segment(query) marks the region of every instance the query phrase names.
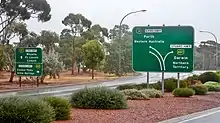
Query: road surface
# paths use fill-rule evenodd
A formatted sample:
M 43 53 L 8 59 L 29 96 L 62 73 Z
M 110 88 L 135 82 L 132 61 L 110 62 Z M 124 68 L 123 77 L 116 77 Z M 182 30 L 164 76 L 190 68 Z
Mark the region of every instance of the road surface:
M 170 119 L 165 121 L 159 122 L 160 123 L 220 123 L 220 107 L 216 108 L 215 108 L 199 112 L 191 114 L 184 116 L 179 117 Z
M 216 113 L 215 113 L 211 115 L 207 116 L 200 117 L 196 119 L 191 119 L 179 122 L 177 123 L 220 123 L 220 112 Z
M 142 73 L 140 76 L 136 76 L 127 78 L 124 78 L 113 80 L 100 83 L 94 83 L 82 85 L 71 85 L 63 87 L 58 87 L 40 88 L 32 90 L 25 90 L 21 91 L 13 92 L 0 93 L 0 97 L 11 96 L 44 96 L 42 95 L 49 96 L 57 96 L 61 97 L 68 96 L 74 92 L 75 91 L 82 88 L 87 87 L 105 86 L 113 88 L 117 87 L 119 85 L 134 83 L 139 84 L 137 83 L 142 83 L 146 82 L 147 78 L 146 73 Z M 150 83 L 154 83 L 160 80 L 161 80 L 161 73 L 150 73 Z M 190 75 L 195 74 L 199 74 L 205 72 L 203 71 L 195 71 L 192 73 L 182 73 L 180 74 L 180 78 L 185 78 Z M 165 78 L 175 77 L 175 78 L 177 77 L 177 73 L 165 73 Z

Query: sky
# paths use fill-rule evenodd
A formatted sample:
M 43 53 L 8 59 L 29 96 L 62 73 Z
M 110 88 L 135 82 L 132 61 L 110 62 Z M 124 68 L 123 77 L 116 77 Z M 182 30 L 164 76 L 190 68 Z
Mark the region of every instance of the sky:
M 220 33 L 219 29 L 220 25 L 220 0 L 63 0 L 63 2 L 60 0 L 47 0 L 51 7 L 51 11 L 52 17 L 50 21 L 45 23 L 38 22 L 35 18 L 27 21 L 29 31 L 34 31 L 38 33 L 42 30 L 50 30 L 60 33 L 64 27 L 61 22 L 69 13 L 80 13 L 86 17 L 87 19 L 91 20 L 93 24 L 99 24 L 104 27 L 110 29 L 114 27 L 114 25 L 119 25 L 120 21 L 124 15 L 130 12 L 145 9 L 148 11 L 129 15 L 123 22 L 123 24 L 127 24 L 132 28 L 135 26 L 144 26 L 148 25 L 155 26 L 161 26 L 164 24 L 168 26 L 187 25 L 193 26 L 195 30 L 195 42 L 198 42 L 202 40 L 214 40 L 213 36 L 209 34 L 199 32 L 199 30 L 203 30 L 210 31 L 216 35 L 220 40 Z

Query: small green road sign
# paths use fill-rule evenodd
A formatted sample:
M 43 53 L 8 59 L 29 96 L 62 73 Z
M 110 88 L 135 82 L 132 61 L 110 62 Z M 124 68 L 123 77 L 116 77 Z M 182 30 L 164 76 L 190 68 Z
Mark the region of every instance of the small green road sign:
M 16 75 L 19 76 L 41 76 L 42 74 L 42 66 L 43 68 L 42 64 L 32 64 L 20 63 L 16 63 Z
M 42 63 L 42 49 L 40 48 L 16 48 L 16 63 L 19 63 L 17 62 L 22 63 Z
M 138 27 L 134 27 L 132 31 L 133 35 L 133 40 L 132 59 L 133 69 L 134 71 L 153 72 L 192 72 L 194 68 L 194 62 L 193 58 L 194 52 L 194 28 L 190 26 L 142 26 Z
M 40 48 L 31 48 L 27 47 L 29 48 L 16 48 L 16 69 L 15 69 L 17 77 L 18 76 L 41 76 L 42 74 L 43 69 L 42 60 L 42 49 Z

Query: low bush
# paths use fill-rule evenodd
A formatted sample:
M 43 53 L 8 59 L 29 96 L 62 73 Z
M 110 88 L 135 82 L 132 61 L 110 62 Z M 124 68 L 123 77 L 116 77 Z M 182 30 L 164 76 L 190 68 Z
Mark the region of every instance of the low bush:
M 125 95 L 119 91 L 115 89 L 111 89 L 106 87 L 96 87 L 92 88 L 87 88 L 81 89 L 71 95 L 71 103 L 72 107 L 77 108 L 95 109 L 123 109 L 127 108 L 127 101 Z
M 202 74 L 198 77 L 200 81 L 204 84 L 206 82 L 210 81 L 214 81 L 218 82 L 219 80 L 219 78 L 217 74 L 213 72 L 206 72 Z
M 0 121 L 3 123 L 50 123 L 54 120 L 55 114 L 53 108 L 45 102 L 41 100 L 32 99 L 28 98 L 20 97 L 8 97 L 6 98 L 0 98 Z
M 162 83 L 160 82 L 156 82 L 158 83 L 154 83 L 150 84 L 150 88 L 156 89 L 157 90 L 161 90 L 162 88 Z
M 171 92 L 175 89 L 177 88 L 177 82 L 178 80 L 174 78 L 169 78 L 164 80 L 165 85 L 165 89 L 167 92 Z M 180 87 L 182 88 L 186 88 L 187 86 L 187 82 L 184 80 L 180 80 Z
M 147 96 L 139 90 L 135 89 L 128 89 L 120 91 L 125 95 L 128 100 L 146 100 L 150 98 Z
M 162 92 L 158 90 L 154 89 L 144 89 L 140 91 L 145 94 L 147 97 L 154 98 L 159 98 L 163 97 Z
M 174 92 L 172 92 L 175 97 L 190 97 L 194 95 L 195 93 L 195 91 L 193 89 L 189 88 L 177 88 L 172 91 Z
M 185 79 L 187 82 L 187 84 L 188 86 L 196 84 L 202 84 L 200 80 L 199 79 L 199 75 L 193 74 L 195 75 L 190 76 Z
M 126 84 L 117 86 L 116 90 L 117 89 L 119 90 L 132 89 L 138 89 L 136 90 L 148 89 L 147 83 L 142 83 L 140 84 Z M 173 78 L 169 78 L 164 80 L 165 86 L 165 90 L 168 92 L 172 92 L 176 87 L 177 89 L 177 79 Z M 159 90 L 163 89 L 162 88 L 162 84 L 159 80 L 157 83 L 153 83 L 149 84 L 149 88 L 153 88 Z M 180 87 L 184 88 L 188 86 L 187 81 L 185 80 L 180 80 Z
M 56 97 L 45 97 L 43 100 L 47 102 L 50 106 L 52 106 L 55 112 L 55 119 L 58 120 L 66 120 L 70 119 L 71 110 L 71 106 L 67 100 L 65 99 L 60 98 Z
M 205 82 L 204 85 L 219 85 L 220 83 L 211 81 L 207 81 L 209 82 Z
M 196 85 L 191 85 L 190 88 L 192 88 L 195 92 L 196 95 L 203 95 L 207 94 L 208 90 L 208 89 L 205 85 L 201 84 L 194 84 Z
M 218 82 L 220 82 L 220 71 L 216 71 L 218 72 L 215 72 L 218 77 Z
M 216 82 L 209 81 L 210 82 L 206 82 L 204 85 L 208 88 L 208 91 L 211 91 L 220 92 L 220 83 Z
M 125 85 L 120 85 L 115 88 L 119 90 L 132 89 L 137 89 L 137 85 L 135 84 L 123 84 Z
M 147 89 L 148 86 L 147 83 L 143 83 L 139 84 L 126 84 L 117 86 L 116 90 L 117 89 L 119 90 L 134 89 L 140 90 L 143 89 Z M 161 90 L 162 86 L 161 88 L 161 84 L 162 83 L 159 82 L 155 83 L 149 84 L 149 88 L 153 88 L 159 90 Z

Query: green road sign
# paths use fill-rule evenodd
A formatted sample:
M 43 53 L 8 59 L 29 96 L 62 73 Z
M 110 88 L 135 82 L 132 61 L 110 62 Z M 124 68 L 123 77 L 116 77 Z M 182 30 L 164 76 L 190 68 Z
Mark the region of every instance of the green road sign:
M 16 75 L 21 76 L 41 76 L 42 74 L 43 69 L 42 60 L 42 49 L 40 48 L 16 48 L 16 59 Z
M 134 71 L 155 72 L 192 72 L 194 67 L 193 61 L 194 47 L 194 28 L 190 26 L 143 26 L 141 27 L 134 27 L 132 31 L 133 35 L 133 42 L 132 59 L 133 69 Z
M 42 63 L 42 49 L 40 48 L 16 48 L 16 64 L 17 62 L 22 63 Z
M 41 76 L 42 74 L 42 66 L 43 68 L 42 64 L 32 64 L 20 63 L 16 63 L 16 75 L 21 76 Z

